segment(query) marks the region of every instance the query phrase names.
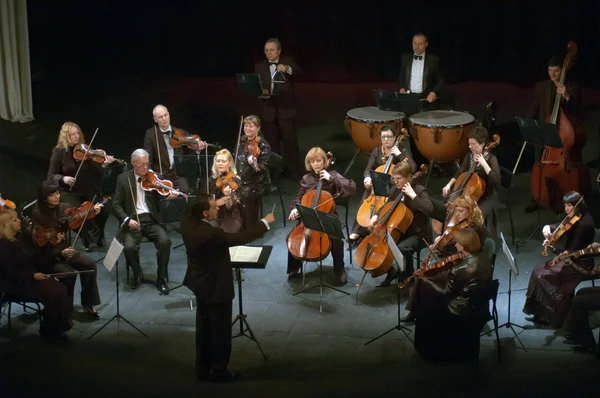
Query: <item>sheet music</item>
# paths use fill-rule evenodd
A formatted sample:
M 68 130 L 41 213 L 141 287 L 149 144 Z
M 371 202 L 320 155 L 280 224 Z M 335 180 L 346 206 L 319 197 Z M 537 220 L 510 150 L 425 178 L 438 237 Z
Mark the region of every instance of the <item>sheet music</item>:
M 124 248 L 124 246 L 114 237 L 104 259 L 103 263 L 109 272 L 111 272 L 116 262 L 120 256 Z
M 406 270 L 406 266 L 405 259 L 402 253 L 399 249 L 392 236 L 388 230 L 387 233 L 387 243 L 390 249 L 391 250 L 396 262 L 398 265 L 400 271 L 403 272 Z
M 231 262 L 251 262 L 255 263 L 258 262 L 260 255 L 262 251 L 262 247 L 242 246 L 235 246 L 229 248 Z
M 510 250 L 502 232 L 501 231 L 500 235 L 502 243 L 502 250 L 508 262 L 514 276 L 516 277 L 519 273 L 516 261 Z

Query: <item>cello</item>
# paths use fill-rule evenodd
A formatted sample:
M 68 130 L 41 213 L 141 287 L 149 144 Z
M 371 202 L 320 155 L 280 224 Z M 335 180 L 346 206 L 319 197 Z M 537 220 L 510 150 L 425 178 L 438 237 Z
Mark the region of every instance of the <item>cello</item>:
M 329 236 L 325 233 L 309 229 L 305 227 L 301 220 L 292 230 L 287 237 L 287 246 L 290 253 L 297 260 L 315 262 L 322 260 L 328 256 L 331 250 L 331 242 Z M 322 190 L 323 180 L 319 180 L 316 189 L 307 191 L 302 197 L 301 202 L 302 206 L 309 207 L 327 213 L 334 213 L 336 208 L 334 198 L 329 192 Z M 327 152 L 327 157 L 328 161 L 325 169 L 333 163 L 333 156 L 331 152 Z
M 575 191 L 584 194 L 589 193 L 589 172 L 582 164 L 582 149 L 586 140 L 585 127 L 581 119 L 574 115 L 566 115 L 561 106 L 562 94 L 556 93 L 551 115 L 546 119 L 546 123 L 556 124 L 563 147 L 559 148 L 545 146 L 540 163 L 534 163 L 531 178 L 531 191 L 533 197 L 541 207 L 551 209 L 557 213 L 562 210 L 562 197 L 566 192 Z M 563 63 L 559 80 L 559 85 L 564 85 L 567 71 L 572 67 L 577 51 L 577 43 L 569 42 L 567 46 L 568 51 Z
M 394 256 L 387 243 L 388 235 L 387 237 L 388 230 L 395 242 L 397 242 L 410 226 L 414 216 L 411 210 L 406 207 L 402 202 L 405 193 L 401 193 L 393 202 L 387 202 L 382 208 L 380 212 L 381 215 L 374 226 L 373 230 L 359 245 L 356 250 L 355 257 L 356 264 L 366 272 L 375 277 L 382 275 L 388 272 L 391 267 L 394 260 Z M 422 165 L 419 171 L 412 176 L 412 181 L 427 172 L 427 165 Z
M 367 198 L 363 202 L 358 210 L 356 219 L 358 224 L 363 227 L 367 227 L 372 216 L 378 212 L 387 201 L 387 197 L 376 196 L 373 188 L 371 188 L 371 192 Z M 376 168 L 376 172 L 387 174 L 392 174 L 392 164 L 394 156 L 390 154 L 384 164 Z M 405 129 L 401 129 L 401 133 L 396 139 L 393 147 L 398 147 L 401 143 L 403 139 L 407 138 L 409 132 Z

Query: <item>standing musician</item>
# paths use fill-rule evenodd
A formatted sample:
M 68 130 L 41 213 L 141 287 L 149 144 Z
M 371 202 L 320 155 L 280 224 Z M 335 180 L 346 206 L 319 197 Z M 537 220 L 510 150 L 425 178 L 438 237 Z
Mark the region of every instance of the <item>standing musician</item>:
M 242 183 L 237 174 L 232 154 L 226 149 L 222 149 L 215 154 L 214 161 L 212 167 L 212 173 L 209 183 L 209 193 L 215 197 L 219 211 L 216 218 L 210 221 L 211 225 L 218 227 L 229 233 L 240 232 L 242 225 L 242 205 L 238 190 Z
M 320 180 L 323 180 L 322 190 L 328 192 L 333 196 L 348 197 L 354 194 L 356 186 L 353 180 L 348 179 L 336 171 L 327 171 L 329 161 L 326 153 L 319 147 L 313 147 L 308 152 L 305 158 L 305 167 L 308 173 L 304 175 L 300 183 L 300 188 L 292 205 L 292 209 L 288 218 L 294 220 L 299 218 L 299 213 L 295 206 L 302 204 L 302 198 L 308 191 L 316 189 Z M 343 285 L 347 282 L 347 276 L 345 271 L 343 241 L 339 239 L 331 239 L 331 252 L 334 263 L 334 273 L 339 279 L 339 283 Z M 287 271 L 289 279 L 301 274 L 302 262 L 294 257 L 288 251 L 288 262 Z
M 294 78 L 304 72 L 292 57 L 281 55 L 281 42 L 276 38 L 270 38 L 265 42 L 264 49 L 265 59 L 255 65 L 255 73 L 259 75 L 264 86 L 265 84 L 264 94 L 260 99 L 260 114 L 264 124 L 264 134 L 274 151 L 283 155 L 293 177 L 300 177 L 299 154 L 295 121 L 297 114 L 294 90 Z M 283 144 L 283 152 L 280 151 L 281 144 Z
M 38 271 L 35 267 L 35 254 L 30 235 L 25 233 L 21 233 L 21 222 L 14 210 L 8 209 L 0 211 L 0 269 L 0 292 L 16 295 L 26 300 L 37 300 L 43 304 L 43 309 L 39 332 L 41 336 L 49 340 L 60 339 L 63 333 L 71 329 L 71 321 L 72 301 L 69 297 L 68 288 L 62 283 Z
M 196 330 L 196 359 L 195 370 L 198 381 L 211 380 L 217 382 L 225 382 L 234 381 L 237 377 L 236 373 L 229 371 L 228 366 L 231 353 L 231 335 L 232 301 L 234 293 L 231 262 L 228 247 L 245 244 L 263 235 L 269 228 L 269 224 L 275 221 L 274 214 L 268 214 L 260 222 L 256 221 L 243 232 L 235 233 L 228 233 L 211 225 L 211 221 L 216 218 L 219 210 L 215 200 L 204 194 L 199 194 L 189 208 L 189 215 L 181 221 L 181 232 L 188 256 L 188 266 L 183 284 L 195 293 L 197 299 Z
M 411 167 L 408 161 L 403 161 L 394 166 L 392 176 L 395 186 L 392 190 L 389 195 L 388 201 L 395 201 L 398 195 L 404 195 L 403 203 L 408 209 L 412 211 L 414 217 L 412 222 L 406 232 L 398 243 L 398 247 L 405 258 L 406 270 L 403 274 L 392 266 L 386 276 L 385 280 L 378 285 L 378 287 L 386 287 L 390 285 L 391 281 L 397 278 L 405 279 L 414 272 L 413 259 L 413 254 L 424 247 L 423 239 L 430 241 L 432 234 L 429 216 L 433 210 L 433 205 L 429 197 L 425 187 L 417 183 L 413 187 L 411 184 Z M 370 219 L 370 226 L 374 226 L 380 216 L 377 214 Z
M 93 308 L 101 303 L 97 283 L 96 263 L 87 255 L 74 249 L 69 241 L 65 219 L 61 216 L 64 205 L 60 203 L 61 195 L 58 184 L 50 180 L 45 182 L 39 187 L 37 202 L 32 211 L 33 239 L 36 246 L 37 256 L 37 269 L 45 274 L 58 273 L 67 273 L 77 271 L 84 271 L 80 274 L 81 290 L 81 305 L 91 318 L 98 319 L 100 314 Z M 58 277 L 67 287 L 72 310 L 73 303 L 76 274 Z M 99 211 L 99 205 L 97 204 L 94 210 Z
M 79 126 L 72 122 L 65 122 L 60 129 L 57 143 L 52 151 L 47 178 L 53 181 L 63 189 L 62 200 L 69 203 L 70 207 L 79 207 L 83 202 L 92 200 L 94 195 L 101 197 L 102 183 L 104 169 L 107 165 L 114 162 L 114 157 L 106 155 L 104 164 L 100 165 L 92 161 L 84 161 L 76 180 L 75 176 L 80 164 L 74 157 L 74 149 L 79 144 L 85 144 L 84 136 Z M 95 222 L 98 229 L 96 242 L 99 247 L 103 247 L 105 242 L 104 233 L 105 225 L 111 210 L 107 210 L 99 213 L 97 217 L 86 226 L 81 236 L 84 250 L 88 251 L 92 242 L 89 235 Z
M 395 146 L 396 136 L 392 125 L 387 125 L 382 127 L 379 134 L 381 139 L 382 145 L 373 150 L 366 167 L 364 171 L 364 177 L 363 184 L 366 190 L 363 195 L 359 208 L 367 197 L 372 193 L 372 183 L 370 175 L 370 170 L 375 170 L 386 163 L 389 157 L 392 156 L 392 165 L 398 164 L 406 158 L 411 168 L 411 173 L 416 172 L 417 166 L 412 157 L 409 140 L 403 140 L 401 149 Z M 352 232 L 349 238 L 349 244 L 354 245 L 358 243 L 360 237 L 368 235 L 368 230 L 360 226 L 356 220 L 355 221 L 352 228 Z
M 133 281 L 131 285 L 133 289 L 138 289 L 142 281 L 142 271 L 139 258 L 139 252 L 142 235 L 146 237 L 153 242 L 157 250 L 157 274 L 156 287 L 163 294 L 168 294 L 169 290 L 166 280 L 168 272 L 171 242 L 165 230 L 158 222 L 159 196 L 157 192 L 147 191 L 142 188 L 142 183 L 146 180 L 149 169 L 149 154 L 143 149 L 136 149 L 131 156 L 131 162 L 133 170 L 122 173 L 117 179 L 116 189 L 113 206 L 113 211 L 123 229 L 122 242 L 124 246 L 124 252 L 127 262 L 133 270 Z M 171 190 L 167 197 L 177 197 L 178 193 Z
M 587 211 L 587 205 L 578 192 L 571 191 L 564 195 L 563 200 L 566 217 L 562 224 L 546 225 L 542 230 L 545 240 L 543 244 L 549 247 L 554 245 L 558 232 L 567 236 L 563 251 L 554 250 L 555 254 L 563 253 L 546 264 L 537 267 L 532 271 L 526 296 L 523 312 L 534 317 L 527 319 L 536 323 L 547 324 L 554 328 L 561 328 L 571 304 L 575 289 L 580 282 L 590 276 L 589 271 L 593 266 L 593 259 L 581 259 L 574 261 L 564 255 L 584 248 L 594 242 L 595 228 L 592 216 Z
M 444 87 L 444 79 L 441 73 L 439 63 L 439 57 L 430 53 L 426 53 L 426 49 L 428 45 L 428 39 L 426 35 L 422 33 L 414 34 L 412 43 L 413 53 L 403 53 L 401 60 L 401 65 L 399 77 L 400 94 L 413 93 L 421 94 L 422 98 L 426 99 L 428 103 L 432 103 L 437 100 Z
M 241 195 L 244 205 L 243 224 L 244 228 L 254 224 L 255 221 L 259 219 L 259 212 L 260 202 L 263 196 L 269 192 L 270 177 L 268 165 L 270 160 L 271 150 L 269 143 L 260 135 L 261 127 L 261 120 L 255 115 L 251 115 L 243 118 L 243 127 L 244 135 L 240 140 L 236 154 L 237 157 L 235 166 L 239 173 L 239 176 L 242 181 L 242 188 Z
M 501 177 L 500 168 L 496 156 L 489 152 L 483 153 L 484 147 L 488 143 L 489 139 L 487 130 L 482 126 L 476 126 L 468 135 L 469 148 L 471 152 L 466 155 L 459 170 L 455 175 L 442 190 L 443 196 L 446 197 L 452 193 L 452 188 L 457 179 L 461 174 L 466 173 L 475 162 L 478 162 L 475 169 L 476 175 L 485 181 L 485 190 L 478 201 L 478 205 L 485 219 L 492 214 L 492 211 L 499 201 L 497 193 L 497 189 L 501 182 Z
M 196 144 L 190 144 L 192 150 L 186 146 L 181 146 L 177 148 L 173 148 L 169 141 L 174 134 L 180 134 L 185 137 L 191 135 L 186 131 L 170 125 L 170 114 L 168 110 L 165 106 L 159 104 L 155 106 L 152 113 L 155 124 L 153 127 L 146 130 L 145 134 L 143 147 L 149 154 L 149 158 L 150 168 L 165 178 L 173 182 L 175 188 L 185 193 L 190 193 L 189 183 L 186 178 L 177 176 L 174 157 L 176 155 L 186 155 L 193 154 L 206 148 L 206 142 L 200 141 Z

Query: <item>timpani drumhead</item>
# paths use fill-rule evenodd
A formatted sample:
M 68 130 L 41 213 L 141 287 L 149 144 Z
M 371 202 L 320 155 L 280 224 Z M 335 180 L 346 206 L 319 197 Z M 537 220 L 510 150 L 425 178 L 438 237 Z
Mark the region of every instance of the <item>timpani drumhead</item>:
M 432 111 L 422 112 L 409 117 L 410 122 L 421 126 L 432 127 L 443 127 L 447 128 L 451 127 L 462 126 L 475 122 L 475 117 L 469 113 L 450 110 L 436 110 Z
M 377 107 L 363 107 L 361 108 L 356 108 L 352 109 L 347 112 L 347 117 L 352 119 L 366 123 L 381 123 L 385 124 L 395 120 L 402 119 L 405 117 L 405 114 L 401 112 L 386 111 L 378 109 Z

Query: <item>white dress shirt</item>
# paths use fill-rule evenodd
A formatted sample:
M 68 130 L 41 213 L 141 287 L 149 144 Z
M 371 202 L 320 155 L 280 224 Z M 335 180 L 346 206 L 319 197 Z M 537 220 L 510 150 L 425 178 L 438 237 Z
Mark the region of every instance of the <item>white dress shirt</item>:
M 419 55 L 423 58 L 419 60 L 414 59 L 415 54 L 413 54 L 413 58 L 412 65 L 410 81 L 410 91 L 413 93 L 423 93 L 423 81 L 424 67 L 425 53 Z
M 174 148 L 170 145 L 169 140 L 170 136 L 167 134 L 163 134 L 163 138 L 165 142 L 167 150 L 169 157 L 169 170 L 173 167 L 174 163 Z M 167 130 L 162 130 L 162 128 L 159 128 L 160 132 L 163 133 L 170 131 L 172 135 L 173 133 L 172 127 L 170 124 Z M 165 171 L 167 170 L 163 170 L 163 172 Z
M 134 173 L 136 188 L 137 199 L 135 205 L 135 209 L 138 216 L 145 213 L 151 213 L 145 199 L 145 195 L 146 191 L 142 188 L 140 179 L 142 178 Z

